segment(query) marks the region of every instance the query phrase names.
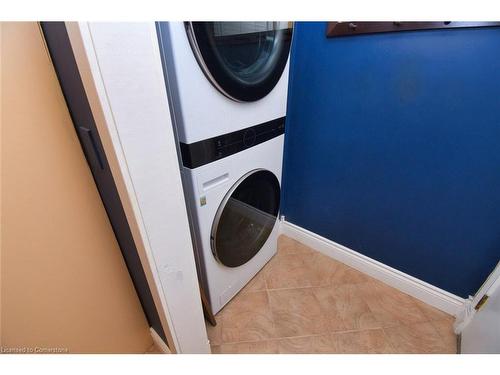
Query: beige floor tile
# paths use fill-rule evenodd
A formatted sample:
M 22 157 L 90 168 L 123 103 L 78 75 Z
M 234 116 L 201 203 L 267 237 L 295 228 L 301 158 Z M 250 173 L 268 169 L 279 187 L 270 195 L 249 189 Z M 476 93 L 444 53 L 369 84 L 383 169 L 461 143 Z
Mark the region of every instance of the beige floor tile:
M 328 332 L 328 324 L 319 302 L 311 288 L 306 288 L 302 289 L 289 289 L 268 291 L 270 300 L 270 304 L 277 337 L 283 338 L 284 337 L 303 336 L 321 334 Z
M 387 338 L 382 329 L 376 329 L 372 330 L 369 330 L 333 333 L 331 337 L 335 352 L 346 354 L 367 354 L 384 353 L 386 354 L 394 352 Z
M 279 354 L 278 346 L 278 342 L 275 340 L 268 340 L 266 341 L 246 342 L 240 343 L 228 344 L 224 344 L 218 347 L 211 349 L 213 354 Z
M 363 295 L 360 290 L 358 284 L 344 284 L 344 285 L 319 288 L 315 288 L 314 292 L 328 320 L 329 328 L 332 331 L 359 330 L 377 328 L 381 328 L 382 324 L 376 319 L 376 315 L 371 311 L 368 305 L 363 299 Z
M 270 290 L 278 289 L 295 288 L 324 286 L 331 285 L 337 278 L 339 268 L 341 273 L 345 272 L 344 267 L 342 264 L 318 252 L 307 253 L 283 254 L 272 259 L 268 266 L 262 271 L 265 275 L 267 287 Z
M 442 353 L 448 353 L 449 351 L 440 335 L 430 322 L 403 325 L 386 328 L 384 330 L 388 338 L 391 345 L 396 353 L 419 354 Z
M 258 291 L 262 291 L 266 290 L 266 285 L 265 276 L 263 272 L 258 272 L 249 282 L 239 293 L 245 293 Z
M 319 336 L 311 336 L 303 337 L 287 338 L 278 340 L 278 346 L 280 354 L 310 354 L 333 353 L 334 351 L 331 338 L 329 335 L 323 335 Z
M 345 265 L 326 256 L 318 252 L 314 252 L 308 255 L 303 255 L 308 274 L 309 275 L 308 279 L 311 280 L 311 286 L 326 286 L 336 284 L 338 284 L 339 275 L 345 273 Z
M 326 321 L 326 325 L 329 332 L 336 331 L 342 331 L 349 330 L 349 322 L 344 319 L 345 315 L 345 310 L 343 309 L 346 301 L 345 297 L 339 297 L 337 292 L 331 287 L 322 287 L 318 288 L 313 288 L 312 291 L 317 299 L 323 313 L 324 318 Z
M 318 251 L 298 241 L 295 241 L 295 250 L 294 248 L 295 253 L 308 254 L 315 253 Z
M 246 341 L 258 341 L 275 337 L 275 333 L 268 299 L 267 292 L 257 292 L 238 294 L 216 317 L 221 327 L 221 343 L 230 343 Z
M 332 283 L 337 285 L 363 283 L 375 280 L 369 276 L 350 267 L 344 264 L 340 263 L 340 265 L 336 271 L 331 281 Z
M 278 238 L 278 255 L 302 254 L 310 254 L 316 251 L 299 242 L 281 234 Z
M 409 324 L 423 322 L 427 322 L 428 318 L 424 314 L 417 306 L 413 298 L 391 287 L 379 282 L 358 283 L 359 288 L 364 300 L 368 305 L 370 310 L 374 313 L 376 320 L 380 322 L 383 327 L 388 327 L 401 324 Z
M 205 322 L 206 325 L 207 335 L 210 342 L 210 345 L 219 345 L 222 343 L 221 336 L 222 332 L 221 327 L 222 325 L 219 321 L 216 326 L 212 326 L 209 322 Z
M 453 322 L 448 319 L 442 319 L 440 320 L 432 320 L 431 323 L 437 331 L 441 337 L 445 346 L 446 350 L 445 352 L 448 353 L 453 354 L 457 353 L 457 337 L 453 329 Z
M 284 255 L 276 256 L 268 263 L 268 267 L 264 270 L 268 290 L 277 289 L 292 288 L 309 287 L 314 285 L 317 277 L 316 273 L 309 268 L 305 259 L 311 255 L 299 254 L 286 254 Z
M 278 240 L 278 253 L 216 317 L 218 323 L 217 327 L 206 326 L 213 353 L 388 353 L 393 351 L 403 353 L 456 353 L 456 337 L 452 330 L 452 317 L 358 271 L 321 254 L 296 241 L 281 235 Z
M 455 318 L 451 315 L 437 309 L 419 300 L 415 299 L 414 300 L 417 306 L 423 313 L 428 319 L 429 321 L 440 320 L 446 320 L 452 323 L 454 323 L 453 322 Z

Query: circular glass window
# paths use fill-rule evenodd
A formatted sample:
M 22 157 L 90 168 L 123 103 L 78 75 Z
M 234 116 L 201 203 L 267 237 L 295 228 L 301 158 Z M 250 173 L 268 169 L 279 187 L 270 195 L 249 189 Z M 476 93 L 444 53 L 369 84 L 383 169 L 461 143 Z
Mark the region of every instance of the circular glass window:
M 255 170 L 242 177 L 227 194 L 220 206 L 216 214 L 211 233 L 211 244 L 213 253 L 222 264 L 229 267 L 236 267 L 244 264 L 254 257 L 266 242 L 277 220 L 280 201 L 280 187 L 279 182 L 275 175 L 269 171 L 263 170 Z
M 207 76 L 214 86 L 227 96 L 238 101 L 254 101 L 260 99 L 269 93 L 280 79 L 287 62 L 291 39 L 292 22 L 192 22 L 187 24 L 188 36 L 198 61 Z

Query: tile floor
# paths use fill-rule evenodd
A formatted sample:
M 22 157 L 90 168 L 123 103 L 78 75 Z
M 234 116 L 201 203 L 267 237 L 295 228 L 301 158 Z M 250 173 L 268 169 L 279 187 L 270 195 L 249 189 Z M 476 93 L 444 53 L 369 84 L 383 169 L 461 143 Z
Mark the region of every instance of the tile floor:
M 456 337 L 452 331 L 453 317 L 444 313 L 345 265 L 321 254 L 285 236 L 281 236 L 278 241 L 278 253 L 250 282 L 243 290 L 216 315 L 218 325 L 214 328 L 207 323 L 207 329 L 213 353 L 456 353 Z

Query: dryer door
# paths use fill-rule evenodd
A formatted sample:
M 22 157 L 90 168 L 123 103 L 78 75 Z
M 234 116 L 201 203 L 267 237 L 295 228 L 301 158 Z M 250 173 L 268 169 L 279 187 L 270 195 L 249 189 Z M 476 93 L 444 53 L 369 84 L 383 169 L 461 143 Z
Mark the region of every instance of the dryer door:
M 211 233 L 211 243 L 212 251 L 219 262 L 228 267 L 236 267 L 244 264 L 256 255 L 268 239 L 277 220 L 280 200 L 280 187 L 278 179 L 272 172 L 261 169 L 257 169 L 246 174 L 232 187 L 222 202 L 216 214 Z
M 238 101 L 256 101 L 267 95 L 275 86 L 279 80 L 287 63 L 291 40 L 292 22 L 187 22 L 186 27 L 189 40 L 195 55 L 206 76 L 219 91 L 231 99 Z

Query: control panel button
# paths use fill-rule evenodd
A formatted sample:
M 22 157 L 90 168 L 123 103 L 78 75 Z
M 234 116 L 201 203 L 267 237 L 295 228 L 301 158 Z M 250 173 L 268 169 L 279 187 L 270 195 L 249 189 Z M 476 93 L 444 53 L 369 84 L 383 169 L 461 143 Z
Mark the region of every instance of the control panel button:
M 253 145 L 254 145 L 256 138 L 256 133 L 254 129 L 249 129 L 247 130 L 246 130 L 243 136 L 243 143 L 245 147 L 249 147 Z

